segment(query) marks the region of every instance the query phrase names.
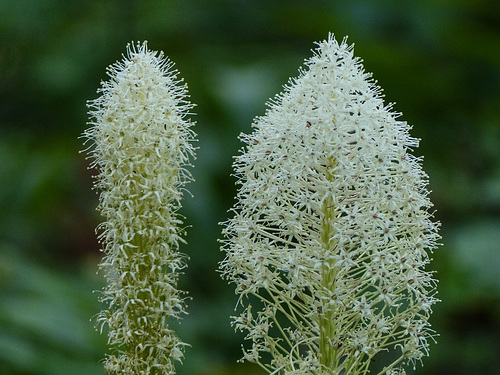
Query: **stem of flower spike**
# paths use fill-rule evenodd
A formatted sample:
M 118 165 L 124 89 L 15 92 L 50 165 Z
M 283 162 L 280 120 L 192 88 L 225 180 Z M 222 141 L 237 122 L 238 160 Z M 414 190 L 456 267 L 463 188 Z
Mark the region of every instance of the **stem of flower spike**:
M 323 220 L 321 230 L 321 238 L 324 249 L 325 258 L 323 262 L 321 279 L 323 288 L 321 305 L 322 309 L 319 320 L 320 332 L 319 353 L 320 363 L 328 369 L 335 369 L 337 366 L 337 351 L 334 347 L 332 340 L 335 335 L 336 327 L 336 321 L 334 312 L 330 303 L 330 299 L 335 287 L 336 272 L 334 261 L 331 256 L 336 247 L 336 240 L 333 239 L 335 233 L 331 224 L 335 219 L 335 208 L 332 195 L 323 201 L 322 212 Z M 332 181 L 334 177 L 331 172 L 334 168 L 337 161 L 330 157 L 326 170 L 326 174 L 328 181 Z

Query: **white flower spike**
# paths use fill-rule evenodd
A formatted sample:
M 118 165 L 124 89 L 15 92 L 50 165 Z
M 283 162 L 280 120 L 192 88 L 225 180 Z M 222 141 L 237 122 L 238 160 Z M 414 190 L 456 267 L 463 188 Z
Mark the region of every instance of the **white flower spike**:
M 420 360 L 428 351 L 428 339 L 433 336 L 428 319 L 435 301 L 436 282 L 425 268 L 430 261 L 428 253 L 438 245 L 438 224 L 431 221 L 426 175 L 421 168 L 421 160 L 407 153 L 419 143 L 409 135 L 410 127 L 384 104 L 381 90 L 364 70 L 360 59 L 353 57 L 353 47 L 336 41 L 331 34 L 305 63 L 306 67 L 269 105 L 266 115 L 255 120 L 253 134 L 240 136 L 246 146 L 233 164 L 240 187 L 232 219 L 225 223 L 223 247 L 227 257 L 221 264 L 222 275 L 235 285 L 243 311 L 234 320 L 235 327 L 245 332 L 252 345 L 244 350 L 243 360 L 258 363 L 271 374 L 402 374 L 402 366 Z M 389 363 L 380 364 L 379 352 L 388 352 Z
M 162 53 L 150 51 L 145 43 L 127 46 L 127 57 L 108 68 L 109 82 L 103 82 L 99 97 L 89 103 L 92 126 L 83 135 L 92 142 L 89 153 L 94 160 L 92 166 L 99 170 L 95 185 L 101 192 L 99 209 L 106 220 L 100 227 L 105 256 L 100 266 L 105 269 L 108 283 L 101 298 L 109 307 L 98 316 L 99 325 L 109 327 L 109 344 L 115 351 L 106 357 L 105 366 L 109 374 L 175 374 L 174 363 L 182 359 L 184 344 L 169 326 L 169 319 L 178 318 L 185 313 L 184 293 L 177 289 L 178 275 L 185 266 L 185 257 L 179 251 L 179 244 L 182 240 L 181 221 L 177 212 L 181 205 L 182 189 L 192 178 L 186 169 L 194 156 L 192 123 L 185 117 L 193 106 L 187 100 L 187 87 L 177 77 L 178 72 L 172 69 L 173 65 Z

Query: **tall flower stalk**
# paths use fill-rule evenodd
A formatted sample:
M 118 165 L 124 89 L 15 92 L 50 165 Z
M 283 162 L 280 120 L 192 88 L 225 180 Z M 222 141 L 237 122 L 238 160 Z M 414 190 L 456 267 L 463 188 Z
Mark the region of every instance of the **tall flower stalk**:
M 255 120 L 253 134 L 240 136 L 246 146 L 233 164 L 240 186 L 233 218 L 225 223 L 223 246 L 226 256 L 220 267 L 224 277 L 235 284 L 241 313 L 232 320 L 236 328 L 246 333 L 251 346 L 244 348 L 244 360 L 257 363 L 271 374 L 365 374 L 369 373 L 388 374 L 404 373 L 403 365 L 415 363 L 428 353 L 428 340 L 434 336 L 428 321 L 435 298 L 435 280 L 425 268 L 430 261 L 429 252 L 436 247 L 438 224 L 431 221 L 430 204 L 426 188 L 427 177 L 421 168 L 421 160 L 409 153 L 419 142 L 408 134 L 410 127 L 384 104 L 380 88 L 376 85 L 344 39 L 340 44 L 330 35 L 319 46 L 300 72 L 270 104 L 266 115 Z
M 105 270 L 108 283 L 103 292 L 102 299 L 108 307 L 98 315 L 98 323 L 109 328 L 109 343 L 114 352 L 106 357 L 105 366 L 109 374 L 175 374 L 174 363 L 182 359 L 184 344 L 170 327 L 171 318 L 178 318 L 185 313 L 184 293 L 177 289 L 178 275 L 185 266 L 185 256 L 179 252 L 179 243 L 183 242 L 181 224 L 177 211 L 181 207 L 182 189 L 192 178 L 186 168 L 194 154 L 192 124 L 186 117 L 193 106 L 187 100 L 187 88 L 178 77 L 172 63 L 161 53 L 150 51 L 145 43 L 134 45 L 127 45 L 127 57 L 108 68 L 109 81 L 103 82 L 99 97 L 89 103 L 91 126 L 84 135 L 92 144 L 88 150 L 93 160 L 92 166 L 100 170 L 94 186 L 101 192 L 99 209 L 106 220 L 100 227 L 100 237 L 105 255 L 101 264 Z

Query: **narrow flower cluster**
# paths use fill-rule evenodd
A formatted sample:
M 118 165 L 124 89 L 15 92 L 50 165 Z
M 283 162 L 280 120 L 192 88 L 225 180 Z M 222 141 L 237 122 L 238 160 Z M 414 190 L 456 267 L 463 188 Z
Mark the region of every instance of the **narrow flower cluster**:
M 108 68 L 109 82 L 103 82 L 99 98 L 89 103 L 92 127 L 83 134 L 93 143 L 89 151 L 99 172 L 95 185 L 101 192 L 99 209 L 106 220 L 100 227 L 100 239 L 103 244 L 105 256 L 101 265 L 106 271 L 108 284 L 103 293 L 102 301 L 109 307 L 98 316 L 101 328 L 109 326 L 109 343 L 115 352 L 106 359 L 105 366 L 109 373 L 122 374 L 175 374 L 174 362 L 182 360 L 184 344 L 169 326 L 169 318 L 179 318 L 185 311 L 184 294 L 176 288 L 179 273 L 185 266 L 185 257 L 178 251 L 182 233 L 179 227 L 181 221 L 177 213 L 182 196 L 181 188 L 192 179 L 186 168 L 194 155 L 192 123 L 185 117 L 193 106 L 186 100 L 187 89 L 172 68 L 173 64 L 160 52 L 149 51 L 146 42 L 135 45 L 127 45 L 127 57 Z
M 419 361 L 427 352 L 432 332 L 428 321 L 435 298 L 435 281 L 425 267 L 430 261 L 428 253 L 436 247 L 438 223 L 432 223 L 427 189 L 427 177 L 420 167 L 421 160 L 408 152 L 419 145 L 409 134 L 410 127 L 384 104 L 380 88 L 373 81 L 344 39 L 340 45 L 331 34 L 306 62 L 306 67 L 270 104 L 266 115 L 255 120 L 253 134 L 240 136 L 246 146 L 236 160 L 234 166 L 240 187 L 232 219 L 225 223 L 223 247 L 227 257 L 221 264 L 222 275 L 235 285 L 243 311 L 234 320 L 235 327 L 245 332 L 252 345 L 244 349 L 244 360 L 257 363 L 272 374 L 366 374 L 375 368 L 379 374 L 402 373 L 402 365 Z M 388 352 L 389 362 L 381 366 L 379 352 Z

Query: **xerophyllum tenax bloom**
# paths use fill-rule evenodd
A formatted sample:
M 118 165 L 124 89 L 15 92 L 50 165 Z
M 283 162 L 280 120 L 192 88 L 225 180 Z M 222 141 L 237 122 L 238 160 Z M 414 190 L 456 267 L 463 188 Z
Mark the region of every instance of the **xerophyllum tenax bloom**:
M 403 365 L 415 363 L 428 353 L 428 340 L 434 335 L 428 321 L 435 299 L 435 280 L 425 267 L 430 261 L 429 252 L 437 246 L 439 225 L 432 222 L 427 189 L 427 177 L 421 168 L 421 160 L 409 153 L 419 142 L 408 134 L 410 127 L 384 104 L 381 90 L 364 70 L 361 61 L 353 56 L 353 48 L 344 40 L 339 44 L 331 34 L 305 63 L 305 67 L 269 105 L 266 115 L 255 120 L 253 134 L 240 136 L 246 146 L 233 165 L 240 185 L 233 218 L 225 223 L 223 247 L 227 257 L 221 263 L 222 275 L 235 285 L 241 314 L 233 319 L 236 328 L 246 333 L 251 346 L 244 348 L 243 360 L 258 363 L 271 374 L 394 374 L 403 372 Z
M 94 160 L 92 166 L 99 170 L 95 185 L 101 191 L 99 209 L 106 220 L 99 229 L 105 255 L 101 264 L 105 270 L 108 283 L 101 297 L 108 307 L 98 315 L 98 323 L 109 328 L 109 343 L 114 352 L 106 357 L 105 366 L 109 374 L 175 374 L 174 363 L 182 359 L 184 344 L 170 327 L 171 318 L 178 319 L 185 311 L 185 294 L 177 289 L 178 275 L 185 266 L 185 256 L 179 252 L 179 243 L 183 242 L 180 216 L 176 213 L 181 206 L 182 188 L 192 178 L 186 168 L 194 156 L 192 122 L 186 118 L 193 106 L 187 100 L 187 88 L 178 77 L 172 63 L 160 52 L 150 51 L 146 43 L 127 46 L 127 56 L 108 68 L 109 82 L 103 82 L 99 97 L 89 103 L 92 126 L 83 134 L 92 144 L 88 151 Z

